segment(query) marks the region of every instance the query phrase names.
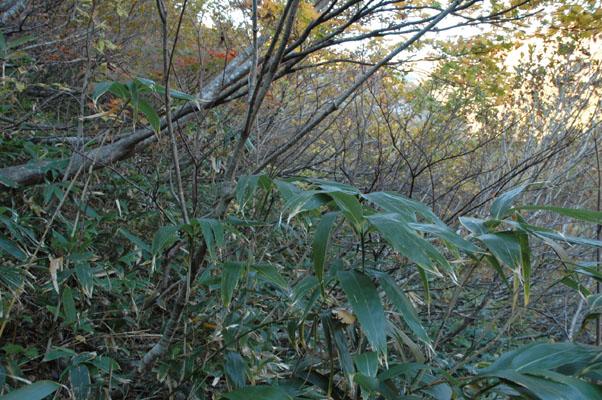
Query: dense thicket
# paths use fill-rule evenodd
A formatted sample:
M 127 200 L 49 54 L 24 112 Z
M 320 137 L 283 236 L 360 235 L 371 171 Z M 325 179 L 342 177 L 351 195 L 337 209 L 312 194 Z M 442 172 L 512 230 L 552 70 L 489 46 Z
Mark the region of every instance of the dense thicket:
M 600 90 L 602 10 L 597 0 L 507 0 L 403 1 L 381 0 L 204 0 L 0 0 L 0 260 L 0 398 L 147 399 L 422 399 L 602 399 L 600 252 L 602 248 Z

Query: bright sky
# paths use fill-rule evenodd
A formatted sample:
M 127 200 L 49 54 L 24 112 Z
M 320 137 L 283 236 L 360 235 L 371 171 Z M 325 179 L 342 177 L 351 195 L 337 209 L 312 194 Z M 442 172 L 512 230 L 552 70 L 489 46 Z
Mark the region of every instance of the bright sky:
M 402 54 L 399 58 L 411 61 L 411 71 L 406 78 L 411 81 L 419 81 L 429 76 L 438 62 L 426 59 L 432 54 L 432 48 L 426 46 L 411 54 L 407 53 Z M 435 32 L 431 32 L 425 35 L 425 39 L 444 40 L 452 40 L 460 37 L 467 39 L 484 33 L 492 29 L 488 24 L 478 26 L 468 26 Z M 538 47 L 540 52 L 545 53 L 541 40 L 533 38 L 528 41 L 521 47 L 510 52 L 505 65 L 511 68 L 517 65 L 523 58 L 522 54 L 527 54 L 529 44 Z M 249 12 L 243 12 L 240 8 L 231 8 L 227 13 L 235 24 L 250 26 L 251 22 Z M 440 23 L 439 27 L 444 28 L 459 24 L 464 21 L 460 17 L 451 15 L 447 17 Z M 351 51 L 361 50 L 369 41 L 342 44 L 339 48 Z M 596 42 L 592 42 L 591 53 L 598 59 L 602 58 L 602 46 Z M 398 36 L 389 36 L 384 40 L 392 46 L 405 39 Z M 215 26 L 208 13 L 202 16 L 202 23 L 208 26 Z M 527 25 L 524 30 L 527 34 L 533 33 L 538 27 Z M 552 8 L 546 8 L 541 11 L 550 19 Z M 368 28 L 376 29 L 383 26 L 375 23 Z M 484 6 L 489 6 L 490 2 L 483 2 Z

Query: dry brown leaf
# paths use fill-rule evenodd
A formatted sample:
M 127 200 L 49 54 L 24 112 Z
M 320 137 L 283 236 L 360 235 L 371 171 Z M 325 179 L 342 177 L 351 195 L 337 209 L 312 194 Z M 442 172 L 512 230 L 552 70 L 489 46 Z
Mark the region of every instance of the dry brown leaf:
M 332 310 L 333 315 L 341 322 L 347 325 L 351 325 L 355 323 L 356 319 L 352 312 L 343 308 L 337 308 Z
M 56 257 L 58 258 L 49 257 L 49 268 L 51 279 L 53 286 L 57 293 L 59 293 L 59 289 L 57 277 L 57 271 L 62 270 L 63 262 L 63 257 Z

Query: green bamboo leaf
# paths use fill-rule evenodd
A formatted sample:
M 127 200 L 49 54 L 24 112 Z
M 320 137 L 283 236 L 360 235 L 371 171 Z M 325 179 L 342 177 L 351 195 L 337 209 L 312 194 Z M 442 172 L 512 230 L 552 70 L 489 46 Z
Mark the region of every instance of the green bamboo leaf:
M 27 259 L 27 255 L 15 244 L 9 240 L 4 238 L 0 238 L 0 251 L 6 253 L 20 261 L 24 261 Z
M 529 245 L 529 238 L 526 232 L 529 232 L 521 228 L 521 230 L 490 233 L 476 237 L 485 244 L 493 256 L 515 272 L 515 277 L 518 277 L 523 286 L 524 300 L 528 305 L 531 285 L 531 251 Z M 504 275 L 501 271 L 499 275 Z M 494 263 L 491 264 L 496 267 Z
M 290 186 L 277 185 L 282 193 L 281 187 L 284 187 L 285 192 L 289 196 L 283 208 L 284 211 L 288 212 L 287 223 L 288 223 L 297 215 L 309 211 L 317 209 L 328 203 L 331 199 L 322 192 L 314 191 L 303 191 L 288 193 L 287 192 L 290 188 Z
M 93 362 L 92 361 L 97 358 L 97 354 L 94 352 L 83 352 L 76 354 L 71 360 L 71 365 L 73 366 L 85 363 Z
M 285 280 L 274 265 L 268 264 L 255 264 L 251 265 L 251 269 L 257 272 L 258 275 L 267 281 L 283 289 L 287 289 L 288 287 L 287 281 Z
M 570 235 L 565 235 L 559 232 L 550 231 L 542 229 L 538 229 L 536 230 L 530 231 L 536 236 L 542 239 L 549 239 L 566 242 L 566 243 L 578 245 L 582 245 L 602 248 L 602 241 L 593 239 L 572 236 Z
M 425 394 L 424 397 L 431 397 L 436 400 L 452 400 L 454 392 L 450 386 L 445 383 L 435 384 L 435 382 L 440 382 L 441 380 L 439 376 L 435 376 L 430 374 L 426 374 L 421 378 L 422 384 L 426 386 L 426 388 L 422 390 Z
M 335 347 L 338 354 L 338 358 L 341 369 L 347 378 L 351 380 L 351 378 L 355 371 L 353 360 L 347 341 L 345 337 L 344 329 L 341 324 L 338 324 L 329 313 L 323 313 L 321 317 L 324 333 L 326 340 L 326 345 L 329 356 L 334 357 L 334 352 L 333 350 Z
M 111 85 L 113 85 L 113 82 L 105 81 L 104 82 L 100 82 L 96 84 L 95 83 L 94 89 L 92 95 L 92 100 L 95 104 L 99 98 L 110 90 Z
M 76 322 L 77 318 L 76 307 L 71 288 L 67 286 L 63 289 L 62 298 L 63 308 L 65 319 L 65 324 L 69 325 Z
M 83 289 L 86 296 L 92 297 L 94 286 L 94 278 L 92 272 L 91 266 L 86 262 L 78 262 L 75 267 L 75 273 L 78 280 Z
M 137 118 L 137 114 L 139 110 L 139 102 L 140 98 L 139 94 L 140 92 L 139 90 L 140 86 L 134 81 L 129 81 L 125 86 L 127 91 L 127 95 L 130 101 L 130 105 L 132 109 L 133 113 L 133 119 L 136 120 Z M 110 91 L 117 95 L 117 94 L 113 92 L 113 86 Z
M 555 371 L 544 370 L 533 374 L 552 381 L 561 383 L 571 388 L 572 396 L 570 399 L 581 400 L 602 399 L 602 386 L 590 383 L 576 377 L 564 375 Z
M 238 178 L 236 189 L 236 199 L 238 204 L 242 208 L 250 197 L 252 197 L 256 190 L 259 179 L 259 175 L 246 175 Z
M 248 386 L 238 390 L 224 394 L 223 397 L 229 400 L 247 400 L 251 399 L 256 400 L 293 400 L 293 397 L 289 395 L 284 388 L 277 386 L 257 385 L 259 386 Z
M 421 268 L 440 277 L 442 275 L 433 263 L 433 260 L 447 269 L 452 270 L 448 262 L 431 243 L 417 235 L 415 231 L 409 228 L 408 223 L 398 214 L 376 214 L 366 217 L 370 223 L 396 251 L 412 260 Z
M 354 312 L 357 316 L 361 326 L 373 350 L 386 357 L 387 352 L 386 335 L 386 321 L 383 307 L 375 287 L 368 277 L 356 271 L 340 271 L 337 276 L 341 285 Z
M 229 307 L 233 294 L 233 293 L 244 270 L 244 264 L 237 262 L 227 262 L 223 264 L 223 270 L 221 280 L 221 295 L 223 303 L 225 307 Z
M 312 294 L 318 288 L 319 284 L 316 277 L 311 275 L 307 275 L 299 282 L 292 288 L 293 295 L 291 306 L 297 306 L 301 309 L 305 308 L 304 307 L 304 299 L 308 294 Z
M 489 229 L 487 221 L 481 219 L 469 217 L 459 217 L 460 223 L 474 235 L 483 235 L 489 233 Z
M 505 382 L 509 382 L 522 389 L 526 389 L 530 393 L 529 397 L 542 400 L 556 400 L 565 399 L 578 400 L 576 399 L 589 400 L 587 399 L 582 399 L 575 390 L 566 385 L 539 377 L 528 374 L 521 374 L 511 370 L 503 370 L 490 375 L 504 380 Z
M 536 210 L 541 210 L 554 212 L 558 214 L 582 221 L 589 222 L 597 224 L 602 224 L 602 212 L 584 209 L 565 208 L 552 206 L 526 205 L 514 207 L 518 210 L 527 210 L 531 211 Z
M 529 243 L 529 238 L 527 234 L 522 232 L 517 232 L 517 234 L 520 246 L 521 260 L 521 264 L 520 268 L 522 279 L 524 295 L 524 302 L 526 306 L 529 302 L 530 298 L 531 265 L 531 261 L 530 259 L 531 253 Z
M 421 279 L 425 293 L 425 300 L 427 304 L 431 303 L 430 285 L 429 276 L 426 270 L 424 269 L 420 269 L 418 270 L 420 281 Z
M 591 277 L 597 281 L 602 282 L 602 271 L 599 270 L 599 267 L 589 266 L 578 266 L 575 270 L 577 273 Z
M 601 316 L 602 316 L 602 294 L 594 294 L 588 296 L 587 299 L 588 306 L 586 314 L 582 322 L 581 327 L 582 331 L 591 320 L 595 320 Z
M 365 376 L 375 378 L 378 373 L 379 362 L 378 364 L 378 354 L 375 352 L 366 352 L 354 355 L 353 358 L 357 371 Z
M 469 254 L 477 253 L 481 251 L 479 248 L 472 243 L 464 239 L 447 226 L 442 224 L 432 224 L 410 223 L 407 225 L 413 229 L 423 232 L 430 233 L 446 241 L 461 250 Z
M 322 288 L 324 284 L 324 267 L 330 236 L 330 234 L 336 220 L 338 213 L 332 212 L 323 215 L 316 229 L 313 242 L 312 255 L 314 266 L 314 271 Z
M 7 57 L 8 53 L 8 48 L 6 40 L 4 35 L 1 31 L 0 34 L 0 59 L 4 60 Z
M 113 82 L 109 87 L 109 92 L 114 95 L 124 100 L 136 101 L 134 100 L 136 99 L 132 97 L 132 93 L 128 85 L 123 83 L 115 82 Z
M 7 187 L 13 188 L 17 188 L 19 185 L 13 180 L 2 174 L 0 174 L 0 184 L 1 184 Z
M 22 286 L 24 282 L 23 274 L 24 270 L 22 268 L 6 266 L 2 266 L 2 272 L 0 275 L 0 281 L 10 290 L 16 290 Z
M 387 297 L 395 307 L 402 317 L 412 332 L 423 342 L 429 346 L 432 344 L 431 340 L 419 319 L 411 302 L 390 276 L 385 273 L 378 274 L 380 284 L 387 296 Z
M 535 226 L 519 220 L 518 222 L 514 221 L 505 221 L 506 224 L 518 230 L 521 230 L 529 233 L 541 239 L 548 244 L 552 245 L 548 240 L 556 241 L 560 241 L 572 244 L 596 247 L 602 247 L 602 241 L 599 240 L 573 236 L 564 234 L 553 230 L 541 227 Z
M 216 250 L 224 246 L 224 229 L 222 223 L 216 219 L 208 218 L 199 218 L 196 220 L 200 225 L 202 234 L 204 239 L 211 258 L 216 258 L 217 255 Z
M 85 364 L 80 364 L 76 366 L 71 368 L 69 376 L 70 381 L 75 400 L 88 400 L 91 393 L 91 383 L 90 374 L 88 368 Z
M 502 194 L 495 199 L 491 206 L 490 212 L 492 217 L 495 219 L 503 219 L 508 215 L 511 210 L 512 205 L 514 201 L 525 189 L 529 185 L 522 185 Z
M 585 297 L 587 297 L 591 295 L 591 291 L 586 287 L 584 286 L 579 282 L 567 276 L 566 276 L 556 281 L 560 283 L 561 283 L 570 288 L 574 289 L 574 290 L 579 292 Z
M 253 198 L 259 186 L 265 190 L 269 190 L 272 186 L 273 182 L 267 175 L 263 174 L 261 175 L 244 175 L 238 178 L 236 189 L 236 199 L 240 207 L 243 208 L 248 201 Z
M 143 88 L 145 88 L 149 91 L 152 92 L 157 93 L 159 85 L 157 85 L 155 81 L 150 79 L 140 77 L 136 77 L 133 82 Z M 164 92 L 164 87 L 161 86 L 162 92 L 163 94 Z
M 420 363 L 412 362 L 413 363 L 390 364 L 389 368 L 379 373 L 378 376 L 379 380 L 383 382 L 396 378 L 400 376 L 414 376 L 422 370 L 427 370 L 431 367 Z
M 320 295 L 319 284 L 317 280 L 314 276 L 307 276 L 293 288 L 293 296 L 291 305 L 299 309 L 302 313 L 301 317 L 296 321 L 297 325 L 302 324 L 306 319 L 313 307 L 316 303 Z M 305 298 L 307 294 L 307 301 Z
M 95 209 L 87 202 L 82 202 L 78 199 L 74 199 L 73 201 L 76 206 L 87 216 L 96 220 L 99 221 L 101 220 L 101 217 Z
M 59 384 L 51 381 L 38 381 L 31 384 L 18 389 L 0 397 L 0 400 L 41 400 L 45 398 L 55 392 L 60 386 Z
M 488 254 L 484 256 L 484 258 L 493 268 L 497 273 L 500 278 L 501 278 L 505 285 L 510 291 L 511 289 L 510 284 L 507 278 L 503 268 L 498 259 L 495 257 L 491 255 Z
M 333 336 L 335 347 L 339 356 L 339 359 L 342 370 L 348 377 L 355 372 L 353 365 L 351 353 L 342 327 L 338 327 L 334 328 L 333 332 Z
M 123 228 L 119 228 L 117 233 L 119 233 L 131 242 L 137 247 L 141 250 L 146 252 L 152 254 L 151 248 L 148 244 L 138 237 L 127 230 Z
M 95 85 L 92 95 L 92 99 L 95 104 L 102 95 L 107 93 L 111 93 L 116 96 L 120 98 L 125 100 L 130 99 L 131 96 L 130 91 L 127 85 L 117 82 L 103 81 L 105 82 L 100 82 Z
M 146 119 L 155 132 L 158 133 L 161 131 L 161 119 L 152 105 L 145 100 L 139 98 L 136 103 L 140 111 L 146 118 Z
M 101 370 L 107 373 L 112 373 L 121 370 L 121 368 L 117 361 L 110 357 L 106 356 L 99 356 L 90 361 L 90 363 L 100 370 Z
M 374 377 L 369 377 L 362 373 L 358 373 L 353 376 L 353 381 L 358 384 L 361 390 L 362 399 L 367 400 L 375 397 L 375 393 L 379 390 L 379 381 Z
M 521 245 L 517 233 L 512 231 L 506 231 L 482 235 L 478 236 L 478 239 L 483 242 L 494 256 L 513 270 L 518 270 L 522 263 Z
M 277 189 L 280 195 L 286 203 L 293 197 L 302 191 L 297 186 L 290 182 L 282 180 L 276 179 L 273 182 Z
M 478 376 L 487 378 L 494 377 L 502 379 L 506 383 L 521 389 L 525 389 L 535 398 L 547 400 L 570 399 L 588 400 L 594 398 L 601 398 L 602 392 L 600 386 L 591 384 L 572 375 L 580 374 L 584 368 L 600 359 L 600 350 L 595 346 L 588 346 L 565 342 L 567 343 L 538 343 L 530 344 L 502 354 L 499 359 L 490 366 L 479 371 Z
M 169 90 L 170 97 L 181 100 L 193 101 L 197 101 L 200 99 L 197 97 L 178 90 L 172 89 Z
M 328 194 L 334 201 L 337 206 L 356 231 L 358 233 L 362 231 L 364 222 L 362 207 L 356 196 L 339 191 L 329 192 Z
M 138 77 L 134 80 L 135 83 L 151 92 L 165 95 L 165 86 L 159 85 L 154 81 L 150 79 Z M 182 100 L 195 101 L 199 99 L 192 95 L 184 93 L 184 92 L 172 89 L 169 90 L 170 97 Z
M 304 181 L 309 182 L 319 187 L 324 191 L 329 193 L 334 192 L 340 192 L 345 193 L 351 195 L 357 195 L 361 192 L 356 188 L 350 185 L 338 182 L 332 181 L 316 178 L 305 178 Z
M 529 372 L 535 372 L 543 370 L 555 370 L 561 368 L 568 373 L 577 373 L 580 369 L 573 369 L 575 366 L 586 365 L 600 357 L 600 350 L 595 346 L 589 346 L 567 342 L 562 343 L 533 343 L 502 354 L 492 365 L 479 371 L 479 375 L 487 375 L 498 371 L 507 370 L 515 370 L 522 373 Z
M 441 220 L 426 205 L 398 194 L 385 192 L 373 192 L 362 196 L 367 199 L 367 200 L 381 208 L 388 213 L 396 213 L 402 215 L 405 220 L 412 222 L 416 222 L 416 215 L 420 216 L 431 223 L 442 224 Z
M 69 348 L 61 347 L 53 347 L 47 351 L 42 361 L 43 362 L 47 362 L 62 358 L 69 358 L 76 355 L 77 353 Z
M 379 383 L 378 379 L 375 378 L 378 373 L 378 353 L 371 351 L 370 351 L 353 356 L 353 360 L 357 369 L 357 374 L 354 375 L 353 380 L 359 384 L 362 390 L 362 398 L 366 400 L 370 398 L 370 394 L 378 391 Z
M 401 328 L 394 324 L 390 321 L 388 321 L 387 330 L 387 336 L 395 340 L 401 346 L 406 346 L 417 362 L 424 362 L 426 358 L 420 346 L 409 337 Z
M 236 389 L 244 387 L 246 382 L 246 375 L 247 367 L 245 362 L 243 358 L 239 353 L 235 352 L 228 352 L 225 356 L 224 367 L 224 371 L 227 377 L 232 386 Z
M 173 225 L 168 225 L 159 228 L 155 233 L 152 243 L 151 248 L 151 253 L 155 256 L 159 255 L 167 248 L 176 242 L 178 239 L 179 226 Z
M 161 124 L 159 115 L 156 111 L 149 103 L 142 99 L 138 99 L 136 103 L 140 112 L 144 115 L 154 131 L 157 133 L 159 133 L 161 129 Z

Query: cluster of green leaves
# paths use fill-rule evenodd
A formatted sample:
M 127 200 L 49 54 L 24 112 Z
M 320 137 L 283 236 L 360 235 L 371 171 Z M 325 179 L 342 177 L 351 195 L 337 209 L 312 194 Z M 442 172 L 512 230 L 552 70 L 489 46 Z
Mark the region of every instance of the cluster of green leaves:
M 0 32 L 0 63 L 2 70 L 3 87 L 0 92 L 3 96 L 7 88 L 7 83 L 11 83 L 10 88 L 21 92 L 26 86 L 15 76 L 20 66 L 30 64 L 32 61 L 31 57 L 26 53 L 20 50 L 19 47 L 32 41 L 33 40 L 32 36 L 27 35 L 17 38 L 19 39 L 6 40 L 4 33 Z M 3 112 L 7 111 L 5 103 L 0 108 Z
M 313 284 L 310 304 L 340 286 L 370 346 L 370 351 L 357 350 L 352 354 L 342 327 L 328 315 L 321 314 L 321 322 L 331 358 L 337 351 L 341 371 L 350 381 L 359 385 L 365 398 L 378 395 L 388 398 L 399 398 L 403 389 L 392 384 L 393 378 L 423 376 L 418 383 L 426 387 L 421 396 L 447 398 L 466 384 L 452 385 L 453 379 L 444 378 L 440 384 L 431 385 L 436 373 L 432 365 L 397 363 L 397 357 L 388 354 L 389 339 L 396 340 L 404 330 L 386 315 L 381 292 L 417 339 L 428 347 L 432 344 L 410 301 L 392 277 L 379 269 L 377 264 L 366 262 L 364 254 L 359 261 L 344 266 L 343 260 L 335 260 L 326 270 L 330 238 L 345 222 L 356 235 L 357 240 L 362 241 L 371 233 L 375 232 L 412 265 L 417 266 L 428 299 L 430 279 L 446 275 L 455 280 L 455 269 L 443 252 L 465 258 L 464 263 L 486 261 L 507 282 L 508 271 L 514 282 L 515 300 L 521 285 L 525 304 L 529 302 L 532 269 L 530 237 L 541 240 L 563 254 L 561 243 L 602 247 L 602 242 L 590 239 L 567 236 L 551 230 L 527 224 L 520 210 L 547 210 L 587 222 L 599 223 L 602 216 L 599 212 L 544 206 L 513 206 L 514 201 L 524 191 L 525 185 L 503 194 L 492 203 L 490 219 L 461 218 L 461 223 L 470 233 L 464 238 L 445 224 L 424 205 L 396 194 L 382 192 L 363 194 L 348 185 L 306 178 L 300 182 L 270 181 L 264 176 L 242 178 L 237 189 L 237 201 L 243 205 L 259 186 L 265 188 L 276 187 L 284 200 L 282 219 L 287 214 L 287 224 L 296 216 L 302 217 L 306 224 L 315 225 L 312 255 L 315 276 L 303 282 L 304 289 Z M 592 393 L 600 393 L 600 388 L 593 383 L 599 373 L 597 349 L 569 344 L 533 346 L 508 353 L 492 366 L 476 374 L 470 381 L 498 379 L 494 384 L 485 384 L 483 392 L 497 390 L 500 385 L 505 392 L 523 393 L 536 398 L 559 398 L 561 392 L 572 393 L 573 398 L 591 398 Z M 561 362 L 548 364 L 549 358 L 561 357 L 568 349 L 584 354 L 580 368 L 563 370 Z M 507 364 L 502 360 L 528 358 L 529 366 L 519 362 Z M 586 275 L 593 276 L 595 269 L 589 268 Z M 443 244 L 443 249 L 434 245 L 433 240 Z M 585 273 L 582 266 L 576 273 Z M 408 382 L 402 379 L 402 388 Z
M 107 280 L 108 270 L 98 261 L 93 242 L 102 236 L 92 227 L 120 220 L 115 212 L 106 214 L 75 202 L 74 206 L 91 221 L 83 238 L 64 235 L 56 228 L 52 233 L 52 249 L 62 249 L 68 269 L 53 271 L 57 276 L 46 283 L 46 308 L 61 319 L 61 325 L 73 333 L 94 334 L 96 329 L 84 304 L 98 291 L 122 299 L 113 304 L 117 309 L 130 310 L 128 296 L 138 296 L 159 271 L 159 262 L 173 245 L 186 239 L 206 241 L 210 263 L 194 285 L 207 289 L 193 294 L 189 308 L 191 328 L 201 331 L 218 327 L 221 338 L 218 348 L 208 339 L 188 354 L 181 343 L 175 343 L 169 357 L 156 367 L 161 380 L 177 375 L 202 387 L 208 375 L 225 379 L 224 398 L 237 399 L 252 395 L 263 399 L 345 397 L 339 390 L 359 390 L 363 399 L 378 398 L 396 399 L 403 395 L 438 399 L 463 398 L 477 395 L 512 396 L 546 399 L 589 398 L 600 393 L 600 352 L 592 347 L 573 344 L 535 344 L 506 353 L 491 365 L 483 363 L 454 372 L 435 350 L 432 336 L 397 277 L 405 269 L 419 274 L 426 303 L 431 302 L 430 287 L 435 279 L 448 279 L 455 283 L 461 266 L 487 264 L 508 284 L 516 300 L 521 292 L 525 302 L 529 301 L 532 267 L 531 241 L 538 240 L 553 247 L 565 264 L 574 266 L 561 282 L 590 295 L 591 317 L 600 312 L 599 299 L 578 282 L 581 277 L 602 279 L 592 264 L 571 262 L 562 244 L 602 247 L 602 242 L 563 234 L 527 223 L 523 213 L 534 210 L 549 211 L 590 223 L 600 223 L 602 216 L 599 212 L 543 206 L 514 206 L 525 187 L 519 187 L 498 197 L 491 206 L 489 219 L 461 218 L 466 235 L 447 226 L 424 204 L 391 192 L 362 193 L 349 185 L 316 179 L 277 180 L 261 175 L 240 178 L 235 193 L 237 211 L 223 220 L 196 218 L 188 224 L 167 224 L 157 229 L 150 241 L 129 230 L 127 224 L 117 230 L 132 248 L 120 243 L 111 273 L 118 276 Z M 113 356 L 55 346 L 45 353 L 43 363 L 61 362 L 61 381 L 69 384 L 77 400 L 93 397 L 99 384 L 121 385 L 128 377 Z M 27 285 L 27 274 L 18 265 L 27 261 L 28 248 L 38 244 L 32 223 L 19 219 L 15 211 L 5 208 L 2 222 L 12 238 L 2 237 L 2 251 L 13 260 L 13 275 L 2 274 L 2 286 L 16 293 Z M 283 265 L 253 249 L 231 251 L 242 240 L 258 240 L 257 231 L 266 227 L 281 236 L 304 237 L 311 251 L 294 265 Z M 50 382 L 37 382 L 11 392 L 8 396 L 28 395 L 31 399 L 42 398 L 60 387 Z M 13 372 L 37 357 L 29 349 L 14 349 L 1 360 Z M 262 221 L 260 216 L 271 196 L 281 204 L 275 221 Z M 366 248 L 385 243 L 394 253 L 385 260 L 368 256 Z M 208 362 L 197 365 L 197 358 L 209 348 L 215 349 Z M 47 201 L 61 198 L 59 187 L 48 191 Z M 359 251 L 349 256 L 341 243 L 353 244 Z M 139 265 L 149 266 L 146 278 L 134 272 Z M 173 273 L 186 276 L 186 268 L 173 264 Z M 282 362 L 294 372 L 274 373 Z M 269 252 L 272 244 L 255 242 Z M 121 202 L 119 214 L 126 211 L 126 202 Z M 65 231 L 72 231 L 73 226 L 65 220 Z M 393 270 L 381 268 L 384 264 L 396 266 Z M 111 329 L 120 330 L 119 321 Z
M 154 131 L 158 133 L 161 128 L 161 121 L 158 113 L 153 105 L 141 96 L 151 94 L 165 95 L 165 87 L 158 84 L 155 81 L 145 78 L 138 77 L 130 81 L 122 83 L 121 82 L 107 81 L 96 84 L 92 96 L 92 100 L 96 103 L 100 97 L 107 93 L 109 93 L 124 101 L 133 109 L 134 119 L 139 112 L 143 114 Z M 175 99 L 196 102 L 198 105 L 199 98 L 174 89 L 170 89 L 168 94 Z

